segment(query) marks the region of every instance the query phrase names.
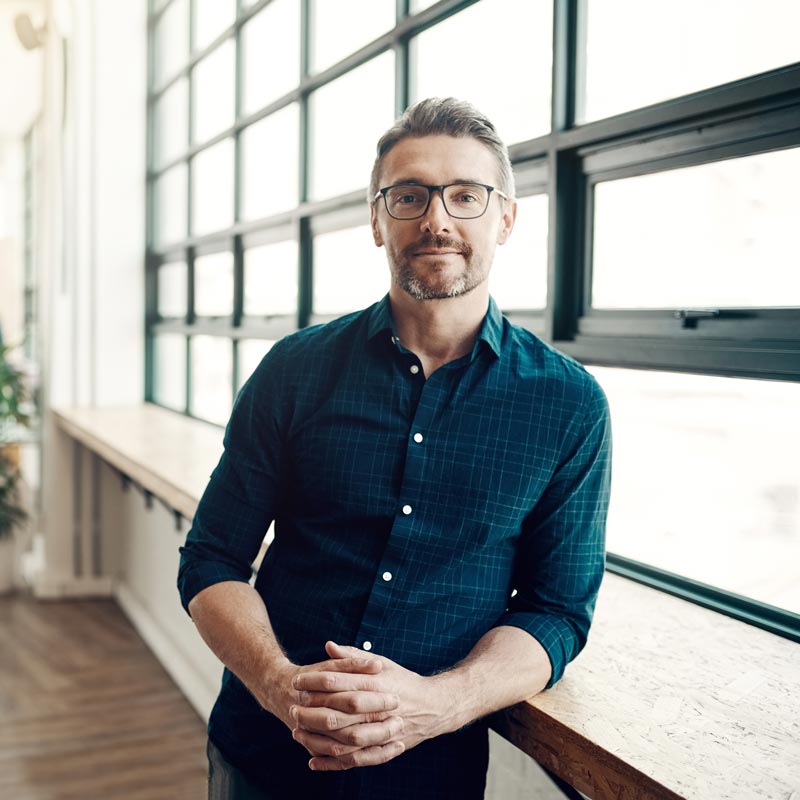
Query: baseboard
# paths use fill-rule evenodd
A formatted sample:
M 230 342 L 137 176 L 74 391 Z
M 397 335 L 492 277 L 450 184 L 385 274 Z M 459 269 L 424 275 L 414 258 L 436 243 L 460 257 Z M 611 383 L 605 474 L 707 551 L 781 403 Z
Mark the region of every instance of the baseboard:
M 38 599 L 101 598 L 111 598 L 114 593 L 114 582 L 112 578 L 107 576 L 85 578 L 52 576 L 45 573 L 41 573 L 30 577 L 30 583 L 34 596 Z
M 117 583 L 114 589 L 114 595 L 121 607 L 143 639 L 203 720 L 207 721 L 217 694 L 217 688 L 210 687 L 193 665 L 173 643 L 132 591 L 123 583 Z

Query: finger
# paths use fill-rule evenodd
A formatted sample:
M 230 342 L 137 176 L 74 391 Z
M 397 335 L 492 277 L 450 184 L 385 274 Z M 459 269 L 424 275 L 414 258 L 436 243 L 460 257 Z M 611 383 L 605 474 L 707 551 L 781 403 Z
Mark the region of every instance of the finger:
M 385 763 L 402 754 L 405 748 L 402 742 L 394 741 L 382 746 L 376 746 L 358 750 L 340 757 L 315 756 L 309 760 L 309 768 L 316 771 L 325 771 L 344 770 L 356 767 L 370 766 Z
M 350 714 L 367 714 L 377 712 L 393 711 L 399 707 L 399 698 L 396 694 L 370 691 L 352 692 L 345 691 L 339 692 L 311 692 L 303 691 L 298 694 L 298 705 L 305 708 L 325 708 Z
M 384 745 L 400 736 L 403 730 L 403 720 L 399 717 L 390 717 L 386 720 L 378 723 L 357 724 L 343 729 L 331 731 L 325 734 L 317 733 L 298 727 L 293 730 L 293 737 L 315 755 L 331 755 L 336 756 L 344 754 L 339 745 L 345 745 L 347 749 L 355 748 L 359 749 L 377 745 Z
M 392 716 L 392 711 L 381 711 L 353 714 L 326 707 L 307 707 L 295 705 L 290 708 L 290 715 L 297 725 L 306 730 L 323 734 L 349 727 L 358 724 L 382 722 Z
M 329 737 L 318 734 L 313 734 L 296 727 L 292 732 L 293 739 L 303 746 L 312 757 L 322 755 L 334 757 L 339 757 L 347 755 L 359 749 L 357 746 L 343 743 Z
M 356 647 L 341 645 L 332 641 L 328 641 L 325 645 L 325 650 L 330 657 L 336 659 L 342 659 L 350 657 L 355 658 L 368 658 L 367 652 Z
M 347 655 L 340 657 L 335 657 L 328 660 L 310 666 L 307 671 L 330 671 L 352 673 L 358 673 L 375 674 L 381 671 L 383 667 L 382 663 L 379 659 L 369 656 L 364 653 L 353 648 L 354 652 L 358 655 Z
M 374 675 L 347 671 L 329 670 L 321 670 L 316 669 L 304 672 L 300 672 L 294 676 L 292 683 L 294 689 L 299 691 L 324 692 L 359 691 L 381 691 L 381 686 Z M 329 662 L 333 664 L 338 662 Z

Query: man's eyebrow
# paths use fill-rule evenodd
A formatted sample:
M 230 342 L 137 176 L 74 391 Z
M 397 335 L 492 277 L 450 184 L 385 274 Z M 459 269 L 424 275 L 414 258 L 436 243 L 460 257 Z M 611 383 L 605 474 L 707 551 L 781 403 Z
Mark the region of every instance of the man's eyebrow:
M 476 178 L 458 178 L 448 181 L 447 181 L 445 185 L 458 184 L 472 184 L 487 185 L 484 181 Z M 413 177 L 396 180 L 392 185 L 433 185 L 431 184 L 427 184 L 424 180 Z

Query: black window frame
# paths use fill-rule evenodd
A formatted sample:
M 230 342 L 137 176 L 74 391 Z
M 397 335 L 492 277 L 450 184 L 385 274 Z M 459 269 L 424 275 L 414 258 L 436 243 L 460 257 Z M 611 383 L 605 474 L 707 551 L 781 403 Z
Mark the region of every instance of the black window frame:
M 367 196 L 362 189 L 319 201 L 308 200 L 308 173 L 310 132 L 309 101 L 312 92 L 390 49 L 395 53 L 395 111 L 399 116 L 408 104 L 413 83 L 410 43 L 414 36 L 481 0 L 442 0 L 413 15 L 408 0 L 396 0 L 396 26 L 319 73 L 309 74 L 312 0 L 301 0 L 301 65 L 297 87 L 255 112 L 242 117 L 242 27 L 272 1 L 260 0 L 245 9 L 238 1 L 236 21 L 200 52 L 192 52 L 194 0 L 189 3 L 190 54 L 185 67 L 153 91 L 156 26 L 174 0 L 169 0 L 155 13 L 152 0 L 149 18 L 146 250 L 145 400 L 154 402 L 153 337 L 168 332 L 186 335 L 186 414 L 191 414 L 190 336 L 204 333 L 231 338 L 233 350 L 233 392 L 239 385 L 237 343 L 241 338 L 272 339 L 328 318 L 313 314 L 313 234 L 364 223 Z M 710 317 L 693 308 L 612 311 L 590 308 L 593 188 L 599 181 L 645 174 L 800 146 L 800 62 L 598 120 L 575 125 L 577 105 L 582 92 L 583 54 L 587 0 L 553 0 L 553 52 L 551 130 L 547 134 L 513 144 L 509 151 L 518 181 L 518 195 L 547 194 L 549 211 L 547 305 L 545 309 L 510 309 L 509 317 L 584 364 L 800 382 L 800 308 L 727 308 Z M 227 137 L 234 139 L 236 196 L 233 226 L 205 236 L 189 236 L 160 249 L 154 245 L 154 187 L 158 177 L 177 164 L 188 164 L 187 226 L 191 225 L 192 158 Z M 290 211 L 257 220 L 240 221 L 241 133 L 247 126 L 293 103 L 299 106 L 299 205 Z M 292 317 L 247 318 L 243 310 L 244 250 L 255 243 L 265 243 L 290 234 L 298 243 L 298 308 Z M 800 642 L 800 616 L 610 553 L 607 568 Z M 236 123 L 204 143 L 192 144 L 192 67 L 231 36 L 236 41 Z M 199 320 L 193 306 L 195 256 L 217 250 L 231 250 L 234 261 L 234 311 L 227 319 Z M 173 82 L 188 78 L 188 127 L 185 153 L 154 169 L 154 105 Z M 157 272 L 160 264 L 184 259 L 187 266 L 186 316 L 179 320 L 158 317 Z

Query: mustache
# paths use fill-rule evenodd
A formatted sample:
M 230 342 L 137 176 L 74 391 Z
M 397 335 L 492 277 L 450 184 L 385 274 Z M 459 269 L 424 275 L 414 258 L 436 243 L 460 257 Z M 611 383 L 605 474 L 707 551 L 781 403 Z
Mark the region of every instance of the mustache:
M 472 255 L 472 247 L 465 242 L 445 235 L 438 235 L 429 233 L 410 245 L 405 247 L 401 253 L 407 258 L 411 257 L 414 253 L 421 249 L 430 248 L 454 250 L 468 258 Z

